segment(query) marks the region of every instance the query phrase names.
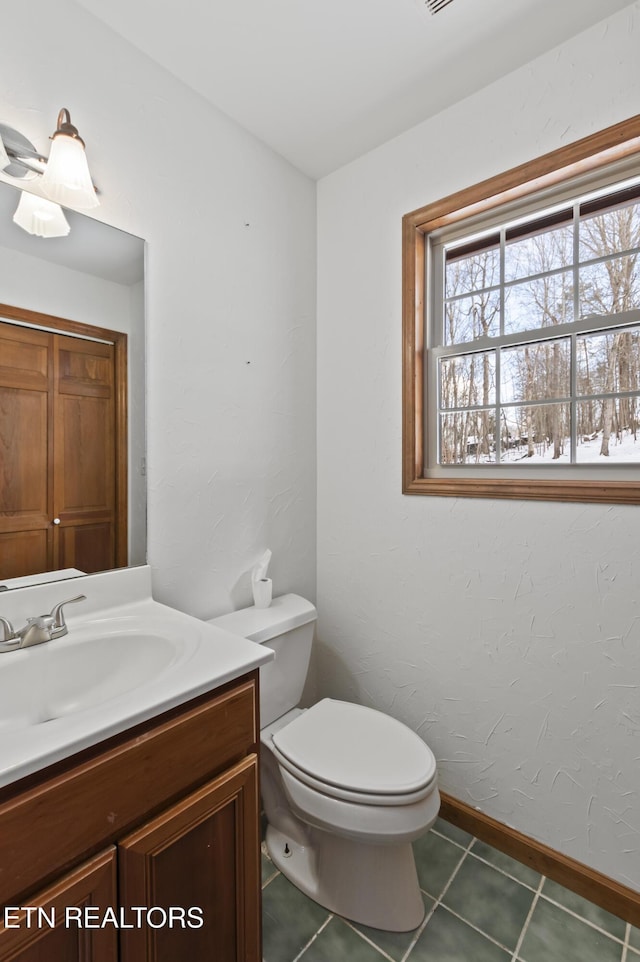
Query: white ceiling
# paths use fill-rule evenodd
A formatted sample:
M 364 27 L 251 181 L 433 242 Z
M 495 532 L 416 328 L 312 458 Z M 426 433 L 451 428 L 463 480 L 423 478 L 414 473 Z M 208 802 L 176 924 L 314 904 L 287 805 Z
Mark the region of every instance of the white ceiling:
M 418 123 L 628 5 L 631 0 L 454 0 L 433 16 L 422 0 L 181 0 L 77 0 L 84 7 L 307 174 L 317 179 Z

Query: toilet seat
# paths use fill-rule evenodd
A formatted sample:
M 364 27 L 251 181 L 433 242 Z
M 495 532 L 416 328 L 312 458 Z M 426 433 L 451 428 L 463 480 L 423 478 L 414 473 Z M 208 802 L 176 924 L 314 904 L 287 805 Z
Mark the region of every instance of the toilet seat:
M 297 715 L 294 720 L 270 734 L 272 751 L 281 766 L 301 782 L 331 797 L 366 805 L 387 806 L 411 805 L 425 798 L 433 791 L 436 781 L 436 763 L 432 752 L 418 735 L 401 722 L 374 709 L 331 699 L 323 699 L 313 707 Z

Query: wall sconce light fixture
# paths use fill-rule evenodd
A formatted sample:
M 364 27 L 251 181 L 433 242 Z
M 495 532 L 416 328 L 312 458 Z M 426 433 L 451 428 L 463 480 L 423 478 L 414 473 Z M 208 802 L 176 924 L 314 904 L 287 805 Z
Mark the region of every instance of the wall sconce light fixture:
M 28 233 L 40 237 L 58 237 L 67 236 L 70 231 L 70 227 L 62 209 L 59 205 L 47 199 L 26 191 L 22 191 L 18 206 L 13 217 L 13 221 Z
M 92 209 L 100 204 L 89 172 L 84 142 L 73 124 L 68 110 L 64 107 L 58 114 L 57 128 L 52 136 L 52 143 L 49 159 L 42 156 L 20 132 L 0 123 L 0 171 L 13 181 L 33 182 L 34 194 L 24 191 L 13 219 L 21 227 L 29 233 L 44 237 L 66 236 L 69 232 L 69 226 L 59 205 L 81 210 Z
M 84 141 L 80 138 L 77 128 L 71 124 L 69 111 L 64 108 L 59 111 L 56 130 L 52 136 L 52 144 L 41 185 L 43 193 L 53 202 L 78 209 L 89 209 L 98 206 L 99 202 L 90 176 Z

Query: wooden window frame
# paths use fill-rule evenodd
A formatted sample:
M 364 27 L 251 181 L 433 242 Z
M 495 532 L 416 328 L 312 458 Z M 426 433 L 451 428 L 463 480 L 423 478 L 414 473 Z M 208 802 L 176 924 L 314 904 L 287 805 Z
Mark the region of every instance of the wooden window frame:
M 606 480 L 461 477 L 425 477 L 424 435 L 425 431 L 425 254 L 428 235 L 436 230 L 560 184 L 576 176 L 598 170 L 623 159 L 637 157 L 640 164 L 640 114 L 629 119 L 405 215 L 402 228 L 403 264 L 403 494 L 457 497 L 494 498 L 628 504 L 640 504 L 640 480 Z

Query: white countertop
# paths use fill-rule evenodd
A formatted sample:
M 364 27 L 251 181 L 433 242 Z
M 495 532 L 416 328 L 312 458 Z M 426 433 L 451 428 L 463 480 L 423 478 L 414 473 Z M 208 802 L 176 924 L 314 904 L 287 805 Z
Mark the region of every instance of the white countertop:
M 28 618 L 48 611 L 58 602 L 83 592 L 88 600 L 65 608 L 69 635 L 41 645 L 0 654 L 0 786 L 4 786 L 149 719 L 239 677 L 273 658 L 273 651 L 152 600 L 150 570 L 145 566 L 74 579 L 72 584 L 46 584 L 0 594 L 0 613 L 19 628 Z M 104 679 L 92 677 L 91 686 L 79 691 L 70 708 L 69 698 L 60 717 L 34 721 L 40 701 L 47 701 L 47 690 L 61 685 L 69 689 L 69 679 L 56 677 L 77 659 L 90 666 L 93 657 L 86 658 L 93 639 L 100 639 L 100 659 L 95 651 L 96 671 L 109 656 L 112 639 L 114 652 L 122 652 L 129 639 L 133 642 L 142 634 L 146 636 L 148 650 L 156 643 L 169 651 L 147 675 L 144 654 L 123 668 L 116 655 Z M 117 672 L 118 693 L 105 697 L 104 692 Z

